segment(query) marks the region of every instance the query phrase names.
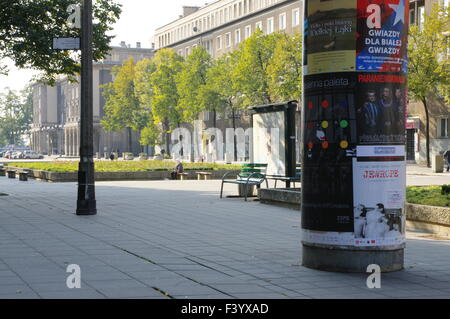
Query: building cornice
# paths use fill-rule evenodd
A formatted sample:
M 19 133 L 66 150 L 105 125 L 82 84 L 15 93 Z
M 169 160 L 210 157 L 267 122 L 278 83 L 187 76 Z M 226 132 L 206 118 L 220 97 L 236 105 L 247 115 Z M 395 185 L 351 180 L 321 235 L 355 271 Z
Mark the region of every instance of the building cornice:
M 176 42 L 170 44 L 160 48 L 154 51 L 156 52 L 161 49 L 166 48 L 172 48 L 182 44 L 188 42 L 204 37 L 213 33 L 217 31 L 239 23 L 266 13 L 279 8 L 290 5 L 293 3 L 303 3 L 303 1 L 297 0 L 288 0 L 281 2 L 255 12 L 251 13 L 239 18 L 208 30 L 197 34 Z

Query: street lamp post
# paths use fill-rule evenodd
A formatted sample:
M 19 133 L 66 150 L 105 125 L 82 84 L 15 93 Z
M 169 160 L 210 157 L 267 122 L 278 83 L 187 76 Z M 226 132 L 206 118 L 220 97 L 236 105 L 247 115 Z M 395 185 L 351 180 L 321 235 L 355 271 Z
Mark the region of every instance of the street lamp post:
M 81 101 L 80 124 L 80 157 L 78 177 L 78 197 L 76 215 L 96 215 L 97 211 L 96 207 L 95 188 L 94 166 L 93 153 L 93 79 L 92 62 L 93 58 L 92 47 L 93 36 L 92 15 L 92 0 L 84 0 L 82 10 L 81 47 Z

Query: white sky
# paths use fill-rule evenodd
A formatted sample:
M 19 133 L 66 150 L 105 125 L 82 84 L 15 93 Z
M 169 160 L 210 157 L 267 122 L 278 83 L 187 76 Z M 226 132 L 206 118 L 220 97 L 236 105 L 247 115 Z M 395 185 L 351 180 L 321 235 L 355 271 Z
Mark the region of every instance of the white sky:
M 121 41 L 125 41 L 133 47 L 135 47 L 137 42 L 141 42 L 143 48 L 150 48 L 155 29 L 164 25 L 178 18 L 182 13 L 182 6 L 202 6 L 206 3 L 215 2 L 212 0 L 165 0 L 160 1 L 156 0 L 115 0 L 122 4 L 122 14 L 112 33 L 117 36 L 112 40 L 111 45 L 117 46 Z M 10 68 L 10 72 L 8 76 L 0 76 L 0 92 L 3 92 L 6 87 L 16 90 L 22 89 L 36 72 L 32 70 L 19 70 L 15 68 Z

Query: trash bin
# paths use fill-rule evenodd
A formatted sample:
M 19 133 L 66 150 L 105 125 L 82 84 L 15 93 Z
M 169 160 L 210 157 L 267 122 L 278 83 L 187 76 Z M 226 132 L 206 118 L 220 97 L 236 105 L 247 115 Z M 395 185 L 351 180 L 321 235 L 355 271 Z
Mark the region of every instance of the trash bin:
M 248 189 L 247 196 L 248 197 L 256 196 L 256 185 L 248 185 Z M 244 184 L 238 184 L 238 193 L 240 197 L 245 197 L 245 191 L 246 185 Z
M 442 173 L 444 170 L 444 159 L 443 155 L 436 155 L 432 157 L 432 172 L 437 173 Z

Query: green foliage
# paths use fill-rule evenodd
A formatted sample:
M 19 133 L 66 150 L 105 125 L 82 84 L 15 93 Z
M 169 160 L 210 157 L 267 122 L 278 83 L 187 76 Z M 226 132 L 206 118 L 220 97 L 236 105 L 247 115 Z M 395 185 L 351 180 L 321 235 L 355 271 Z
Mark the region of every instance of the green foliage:
M 33 111 L 33 99 L 31 87 L 28 87 L 19 93 L 8 89 L 7 93 L 0 95 L 0 144 L 23 145 L 23 137 L 31 127 Z
M 440 7 L 436 6 L 430 15 L 425 16 L 424 22 L 421 28 L 414 26 L 410 27 L 408 54 L 409 63 L 408 84 L 409 91 L 412 97 L 423 102 L 430 93 L 438 93 L 446 99 L 450 104 L 450 87 L 449 89 L 450 78 L 449 57 L 450 43 L 448 39 L 450 7 Z
M 200 94 L 204 103 L 208 102 L 209 108 L 205 109 L 213 110 L 217 110 L 221 113 L 224 114 L 238 107 L 238 104 L 236 100 L 237 93 L 234 84 L 233 80 L 229 74 L 232 73 L 234 65 L 232 58 L 228 55 L 223 55 L 223 56 L 213 61 L 211 68 L 207 71 L 207 84 L 201 89 Z
M 178 95 L 179 95 L 178 106 L 178 110 L 182 115 L 183 119 L 189 122 L 195 121 L 198 117 L 199 113 L 205 109 L 205 105 L 209 104 L 209 100 L 210 96 L 206 93 L 205 89 L 207 78 L 206 76 L 212 62 L 211 57 L 204 47 L 198 45 L 187 58 L 183 64 L 180 72 L 175 77 Z
M 441 194 L 444 195 L 450 195 L 450 185 L 445 184 L 445 185 L 442 186 L 441 190 Z
M 43 80 L 53 83 L 57 74 L 64 74 L 75 77 L 80 71 L 79 59 L 81 54 L 75 52 L 52 50 L 52 41 L 53 37 L 80 37 L 79 30 L 69 28 L 67 21 L 69 14 L 66 10 L 69 5 L 82 2 L 79 0 L 30 0 L 26 1 L 0 1 L 0 61 L 6 58 L 12 59 L 18 68 L 31 68 L 43 71 Z M 114 37 L 107 35 L 121 14 L 121 6 L 115 0 L 96 0 L 93 4 L 93 10 L 95 21 L 93 33 L 94 37 L 94 60 L 97 61 L 101 59 L 108 53 L 110 40 Z M 0 65 L 0 72 L 7 73 L 6 67 Z
M 99 172 L 122 172 L 126 171 L 131 172 L 155 170 L 171 170 L 175 167 L 176 163 L 175 161 L 165 161 L 150 160 L 146 161 L 95 161 L 95 170 Z M 78 162 L 73 162 L 63 161 L 61 162 L 39 163 L 9 163 L 8 166 L 40 170 L 56 172 L 78 172 Z M 229 170 L 240 169 L 241 165 L 225 164 L 201 163 L 183 163 L 184 169 L 187 170 Z
M 415 204 L 446 207 L 450 207 L 450 194 L 442 194 L 442 187 L 438 186 L 421 186 L 419 187 L 407 187 L 407 202 Z
M 155 124 L 166 122 L 166 131 L 176 127 L 182 122 L 182 116 L 177 108 L 179 96 L 178 94 L 176 82 L 176 75 L 182 70 L 183 58 L 176 54 L 174 50 L 165 48 L 158 51 L 153 58 L 154 70 L 149 77 L 152 92 L 150 100 L 152 108 L 152 112 Z
M 292 36 L 284 34 L 276 41 L 273 55 L 267 68 L 267 73 L 269 86 L 268 91 L 272 99 L 278 102 L 293 100 L 299 100 L 301 96 L 302 92 L 302 37 L 301 33 L 297 33 Z
M 126 127 L 130 127 L 135 130 L 139 130 L 144 127 L 147 121 L 146 112 L 140 108 L 140 102 L 135 91 L 135 67 L 133 58 L 129 58 L 121 67 L 114 67 L 113 72 L 114 80 L 104 86 L 105 107 L 104 105 L 105 115 L 101 122 L 106 131 L 120 130 Z
M 254 34 L 242 43 L 237 51 L 233 52 L 231 56 L 232 60 L 235 65 L 231 74 L 234 82 L 234 86 L 241 94 L 243 106 L 249 106 L 259 104 L 268 104 L 273 102 L 273 98 L 270 94 L 269 88 L 270 86 L 268 72 L 268 68 L 273 57 L 276 44 L 283 36 L 281 33 L 273 33 L 269 35 L 264 35 L 258 28 Z

